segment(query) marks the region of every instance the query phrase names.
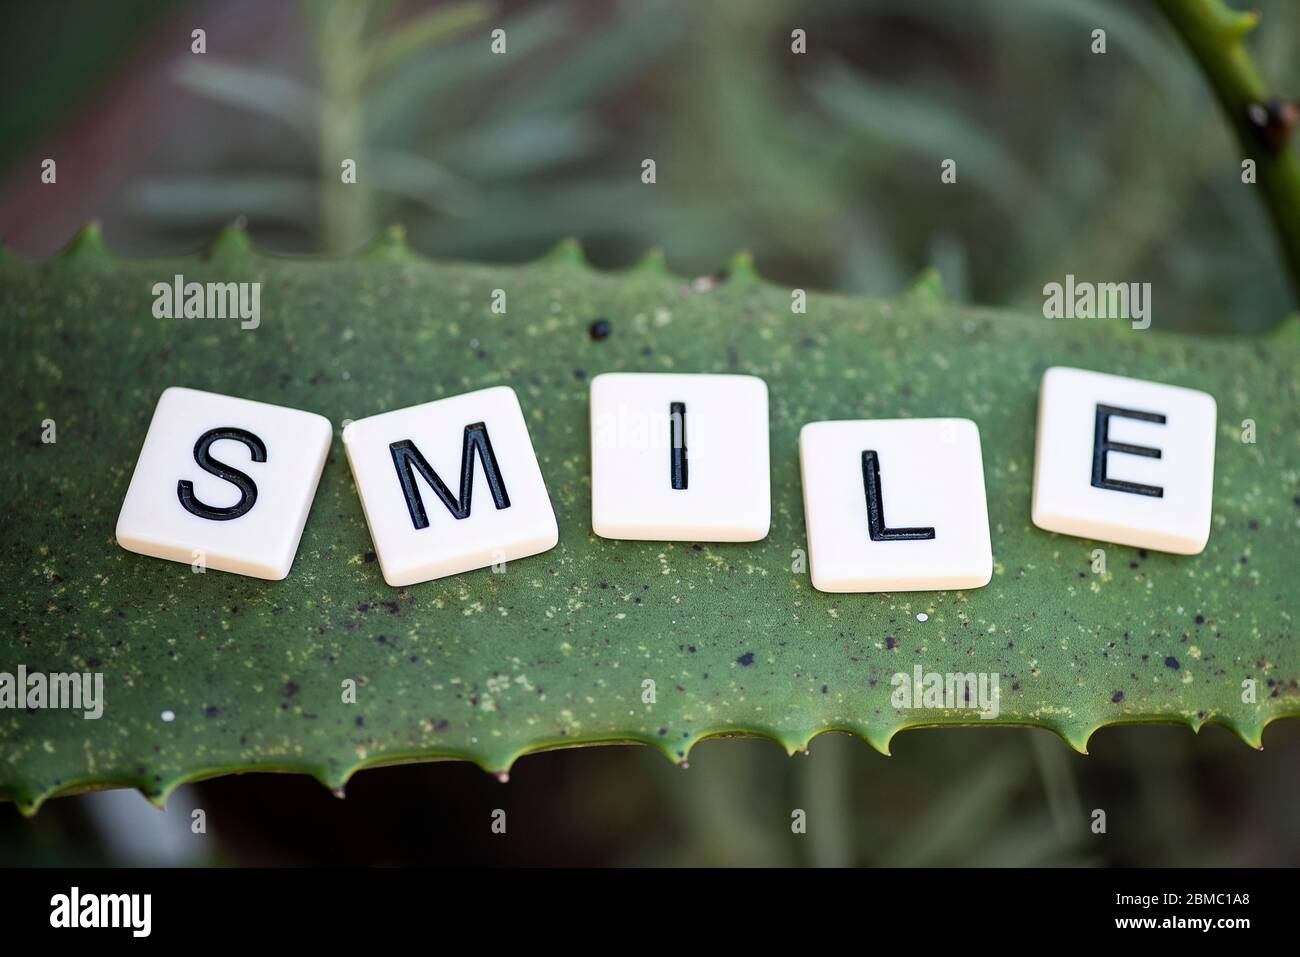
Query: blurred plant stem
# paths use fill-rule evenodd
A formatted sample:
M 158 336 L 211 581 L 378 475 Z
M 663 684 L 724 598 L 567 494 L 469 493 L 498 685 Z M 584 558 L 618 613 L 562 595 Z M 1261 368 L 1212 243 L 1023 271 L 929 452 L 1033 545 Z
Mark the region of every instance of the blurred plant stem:
M 800 777 L 802 805 L 807 811 L 807 839 L 811 848 L 806 860 L 814 867 L 844 867 L 853 865 L 856 842 L 852 824 L 852 800 L 851 765 L 853 750 L 862 746 L 862 742 L 849 735 L 828 733 L 821 735 L 810 744 L 808 759 Z
M 1062 741 L 1049 734 L 1031 733 L 1029 737 L 1032 751 L 1052 819 L 1062 845 L 1069 847 L 1075 845 L 1084 834 L 1084 815 L 1079 798 L 1074 772 L 1069 763 L 1070 755 Z
M 690 769 L 663 790 L 663 802 L 674 807 L 674 816 L 686 833 L 687 857 L 672 862 L 700 866 L 745 867 L 792 866 L 788 812 L 774 796 L 769 764 L 762 759 L 762 753 L 771 747 L 770 743 L 748 740 L 729 741 L 718 738 L 701 741 L 692 752 Z
M 1245 157 L 1256 162 L 1258 182 L 1264 191 L 1266 204 L 1275 223 L 1297 297 L 1300 297 L 1300 157 L 1288 140 L 1296 123 L 1297 105 L 1272 98 L 1242 40 L 1259 22 L 1259 13 L 1234 11 L 1219 0 L 1160 0 L 1163 11 L 1193 53 L 1236 132 Z
M 372 193 L 368 186 L 361 104 L 366 75 L 365 36 L 372 5 L 354 0 L 317 0 L 308 6 L 315 33 L 320 73 L 319 159 L 321 181 L 320 200 L 321 242 L 328 252 L 339 254 L 348 252 L 371 235 L 373 219 Z M 343 161 L 355 161 L 355 182 L 343 182 Z
M 984 760 L 967 765 L 959 762 L 952 765 L 937 779 L 924 802 L 918 802 L 919 812 L 893 830 L 888 847 L 870 863 L 889 867 L 940 866 L 975 860 L 1026 777 L 1027 765 L 1021 750 L 995 750 Z

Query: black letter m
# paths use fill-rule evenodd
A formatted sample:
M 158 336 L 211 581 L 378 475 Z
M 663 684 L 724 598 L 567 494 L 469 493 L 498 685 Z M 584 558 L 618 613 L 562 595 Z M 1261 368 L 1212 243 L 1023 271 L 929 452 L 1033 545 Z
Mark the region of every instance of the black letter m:
M 415 480 L 416 473 L 423 477 L 454 518 L 461 520 L 469 517 L 474 479 L 474 457 L 476 453 L 481 458 L 486 477 L 497 509 L 509 508 L 510 502 L 485 425 L 481 422 L 465 426 L 462 456 L 459 500 L 454 496 L 412 441 L 406 440 L 390 443 L 390 450 L 412 521 L 416 529 L 428 528 L 429 520 Z

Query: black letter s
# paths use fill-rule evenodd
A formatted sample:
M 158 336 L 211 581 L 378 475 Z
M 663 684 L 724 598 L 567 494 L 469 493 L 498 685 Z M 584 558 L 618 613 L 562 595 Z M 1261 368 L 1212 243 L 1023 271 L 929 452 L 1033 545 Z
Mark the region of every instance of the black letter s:
M 214 507 L 204 504 L 195 497 L 193 483 L 187 479 L 178 481 L 177 492 L 181 505 L 189 512 L 199 517 L 216 521 L 232 520 L 245 514 L 253 507 L 257 498 L 257 487 L 251 478 L 244 473 L 212 459 L 209 454 L 210 445 L 219 440 L 229 439 L 241 442 L 248 447 L 253 462 L 265 462 L 267 458 L 266 446 L 259 437 L 245 430 L 232 427 L 211 429 L 202 435 L 195 444 L 193 453 L 195 461 L 203 470 L 235 485 L 241 491 L 241 498 L 235 505 L 227 507 Z

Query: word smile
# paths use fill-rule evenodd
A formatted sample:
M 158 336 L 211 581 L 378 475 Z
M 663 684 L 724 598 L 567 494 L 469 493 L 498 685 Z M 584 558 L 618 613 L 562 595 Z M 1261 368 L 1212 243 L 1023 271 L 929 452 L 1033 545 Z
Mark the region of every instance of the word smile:
M 103 689 L 103 673 L 28 673 L 25 665 L 19 665 L 16 674 L 0 671 L 0 709 L 60 709 L 83 710 L 85 720 L 96 720 L 102 716 L 104 700 Z
M 185 318 L 210 319 L 238 318 L 242 329 L 256 329 L 260 324 L 260 282 L 190 282 L 186 283 L 182 274 L 176 274 L 171 282 L 156 282 L 151 289 L 154 299 L 153 314 L 156 318 L 177 319 Z
M 559 542 L 555 513 L 519 398 L 510 387 L 498 386 L 355 420 L 343 430 L 343 445 L 383 577 L 394 588 L 490 567 L 503 574 L 508 562 L 546 552 Z M 814 588 L 828 593 L 971 589 L 989 584 L 994 567 L 978 425 L 967 418 L 826 421 L 809 423 L 798 433 L 809 571 Z M 173 386 L 160 398 L 118 518 L 117 541 L 128 551 L 276 581 L 288 575 L 335 432 L 329 420 L 314 413 Z M 767 385 L 746 375 L 606 373 L 591 380 L 590 531 L 610 539 L 694 542 L 754 542 L 769 536 L 772 512 Z M 1033 524 L 1048 531 L 1191 556 L 1204 550 L 1210 531 L 1216 403 L 1201 391 L 1057 366 L 1045 372 L 1040 389 L 1032 509 Z

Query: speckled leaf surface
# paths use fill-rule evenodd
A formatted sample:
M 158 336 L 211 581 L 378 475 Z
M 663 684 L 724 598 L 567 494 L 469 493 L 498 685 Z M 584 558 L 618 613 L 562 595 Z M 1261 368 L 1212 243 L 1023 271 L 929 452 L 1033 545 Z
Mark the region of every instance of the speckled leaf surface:
M 1096 727 L 1123 721 L 1222 722 L 1255 746 L 1269 720 L 1300 713 L 1300 646 L 1296 639 L 1300 327 L 1294 319 L 1266 340 L 1176 338 L 1110 321 L 1056 321 L 947 304 L 931 284 L 892 300 L 810 295 L 806 315 L 792 315 L 790 290 L 759 279 L 738 259 L 724 279 L 694 284 L 668 274 L 654 258 L 622 274 L 593 271 L 571 245 L 530 266 L 437 265 L 408 252 L 394 236 L 352 261 L 269 258 L 229 231 L 204 256 L 158 261 L 116 259 L 90 230 L 59 260 L 0 263 L 6 463 L 0 548 L 0 671 L 103 671 L 106 703 L 99 721 L 69 710 L 0 710 L 0 794 L 30 811 L 51 795 L 104 786 L 136 787 L 157 801 L 182 781 L 242 770 L 304 771 L 337 789 L 359 768 L 392 762 L 463 757 L 497 773 L 531 750 L 612 741 L 641 741 L 682 762 L 699 739 L 715 734 L 768 734 L 793 752 L 825 729 L 851 730 L 883 751 L 900 728 L 983 723 L 971 710 L 895 710 L 890 700 L 895 672 L 998 672 L 1001 722 L 1050 728 L 1081 750 Z M 793 565 L 805 542 L 796 437 L 802 424 L 819 418 L 969 416 L 981 429 L 995 564 L 991 585 L 967 592 L 860 595 L 819 594 Z M 342 421 L 500 383 L 518 391 L 560 523 L 557 549 L 507 566 L 396 590 L 383 583 L 337 431 Z M 159 393 L 180 384 L 315 411 L 333 420 L 337 433 L 290 577 L 273 583 L 142 557 L 115 545 L 115 519 Z M 590 533 L 588 380 L 604 371 L 732 372 L 763 376 L 771 390 L 773 524 L 765 542 L 727 545 L 605 541 Z M 1205 553 L 1187 558 L 1058 536 L 1033 528 L 1029 515 L 1038 380 L 1057 363 L 1206 389 L 1220 403 L 1213 528 Z M 262 325 L 246 332 L 233 320 L 154 319 L 150 287 L 179 273 L 189 280 L 262 281 Z M 494 288 L 508 293 L 508 314 L 490 312 Z M 41 420 L 56 420 L 57 442 L 41 443 Z M 1241 421 L 1256 420 L 1256 443 L 1241 442 Z M 608 338 L 588 335 L 596 317 L 610 321 Z M 345 679 L 357 681 L 357 703 L 342 702 Z M 1105 548 L 1106 572 L 1093 573 L 1092 551 Z M 1257 700 L 1243 702 L 1244 680 L 1256 680 Z M 655 681 L 656 702 L 643 702 L 644 680 Z

